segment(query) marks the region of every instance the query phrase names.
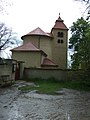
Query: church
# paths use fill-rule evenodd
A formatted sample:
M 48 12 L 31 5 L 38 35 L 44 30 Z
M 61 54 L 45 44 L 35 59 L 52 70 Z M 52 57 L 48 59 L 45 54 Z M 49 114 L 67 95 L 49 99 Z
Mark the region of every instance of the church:
M 11 50 L 12 52 L 12 58 L 18 61 L 18 62 L 23 61 L 24 63 L 24 67 L 27 68 L 54 68 L 58 69 L 58 68 L 62 69 L 66 69 L 67 67 L 67 58 L 68 40 L 68 29 L 64 23 L 64 22 L 61 18 L 59 13 L 59 16 L 57 20 L 56 20 L 54 25 L 51 29 L 51 32 L 49 33 L 45 32 L 40 28 L 39 27 L 24 35 L 20 38 L 23 40 L 23 45 L 22 45 Z

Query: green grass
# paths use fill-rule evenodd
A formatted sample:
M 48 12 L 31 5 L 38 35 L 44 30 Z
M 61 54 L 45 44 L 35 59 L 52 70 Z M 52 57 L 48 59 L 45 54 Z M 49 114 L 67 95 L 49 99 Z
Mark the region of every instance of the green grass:
M 19 88 L 20 90 L 24 92 L 36 90 L 39 92 L 37 93 L 44 94 L 55 94 L 53 95 L 57 94 L 59 94 L 55 92 L 58 91 L 62 89 L 63 88 L 73 89 L 86 91 L 90 91 L 90 82 L 88 81 L 59 81 L 51 79 L 46 80 L 42 80 L 41 78 L 41 80 L 37 79 L 35 80 L 30 80 L 30 82 L 34 82 L 35 84 L 35 86 L 24 86 Z

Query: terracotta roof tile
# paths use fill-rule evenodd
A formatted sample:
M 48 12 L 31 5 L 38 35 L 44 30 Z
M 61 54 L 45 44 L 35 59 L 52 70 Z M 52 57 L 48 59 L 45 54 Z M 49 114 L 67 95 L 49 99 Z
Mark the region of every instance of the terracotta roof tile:
M 29 42 L 29 43 L 24 44 L 20 46 L 13 49 L 11 50 L 14 51 L 41 51 L 39 49 L 35 47 L 32 43 Z
M 12 51 L 36 51 L 34 52 L 38 51 L 36 52 L 41 52 L 46 56 L 48 55 L 43 51 L 39 49 L 30 42 L 25 44 L 24 44 L 11 50 Z
M 25 35 L 21 37 L 23 39 L 24 36 L 34 35 L 38 35 L 43 36 L 52 37 L 51 34 L 45 33 L 41 28 L 37 27 L 37 28 Z
M 57 65 L 51 60 L 47 58 L 44 58 L 42 65 L 43 66 L 49 66 L 58 67 L 58 65 Z
M 64 23 L 63 22 L 63 21 L 60 16 L 59 16 L 55 23 L 54 27 L 51 29 L 55 28 L 56 29 L 63 29 L 68 30 L 68 29 Z
M 51 33 L 47 33 L 47 34 L 53 38 L 53 35 Z

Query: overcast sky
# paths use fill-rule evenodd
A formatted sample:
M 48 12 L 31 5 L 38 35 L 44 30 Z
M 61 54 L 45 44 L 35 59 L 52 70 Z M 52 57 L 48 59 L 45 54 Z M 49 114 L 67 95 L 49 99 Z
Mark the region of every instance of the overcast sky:
M 21 36 L 31 31 L 37 27 L 39 27 L 45 31 L 46 32 L 50 32 L 52 27 L 54 26 L 55 22 L 59 15 L 59 12 L 61 17 L 64 21 L 64 22 L 68 28 L 72 25 L 72 23 L 82 16 L 85 9 L 83 4 L 79 2 L 75 2 L 74 0 L 8 0 L 13 2 L 14 3 L 10 6 L 5 6 L 5 10 L 6 10 L 8 14 L 0 14 L 0 19 L 8 24 L 12 27 L 13 27 L 14 31 L 18 33 Z
M 80 2 L 76 2 L 73 0 L 5 0 L 5 2 L 0 2 L 1 6 L 3 6 L 4 10 L 1 14 L 0 12 L 0 21 L 5 22 L 7 24 L 11 27 L 12 27 L 15 32 L 17 32 L 20 37 L 25 34 L 26 34 L 31 31 L 37 27 L 39 27 L 46 32 L 50 32 L 55 23 L 56 19 L 58 19 L 60 13 L 61 18 L 65 21 L 64 22 L 68 28 L 72 25 L 73 21 L 74 22 L 83 15 L 83 13 L 85 10 L 85 6 L 84 4 Z M 68 39 L 70 38 L 70 30 L 69 32 Z M 67 53 L 71 53 L 71 51 Z M 70 57 L 69 58 L 70 60 Z

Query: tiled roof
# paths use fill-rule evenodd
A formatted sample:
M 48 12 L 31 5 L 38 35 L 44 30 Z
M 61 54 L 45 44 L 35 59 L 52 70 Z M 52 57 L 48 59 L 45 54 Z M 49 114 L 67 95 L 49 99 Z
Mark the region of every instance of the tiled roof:
M 58 65 L 57 65 L 51 60 L 47 58 L 44 58 L 42 65 L 43 66 L 49 66 L 58 67 Z
M 45 33 L 41 28 L 37 27 L 37 28 L 25 35 L 21 37 L 23 39 L 24 36 L 34 35 L 38 35 L 43 36 L 52 37 L 51 34 Z
M 47 33 L 47 34 L 53 38 L 53 35 L 51 33 Z
M 33 51 L 37 52 L 35 51 L 39 52 L 43 52 L 45 55 L 46 56 L 47 56 L 45 52 L 41 50 L 36 47 L 30 42 L 25 44 L 24 44 L 11 50 L 12 51 Z
M 54 27 L 51 29 L 63 29 L 68 30 L 68 29 L 64 23 L 63 22 L 63 21 L 60 16 L 59 16 L 55 23 Z
M 29 43 L 24 44 L 20 46 L 13 49 L 11 50 L 14 51 L 41 51 L 39 49 L 35 47 L 32 43 L 29 42 Z

